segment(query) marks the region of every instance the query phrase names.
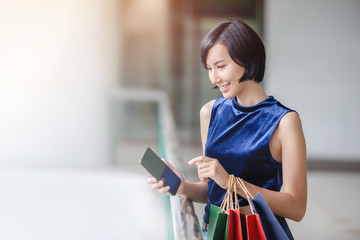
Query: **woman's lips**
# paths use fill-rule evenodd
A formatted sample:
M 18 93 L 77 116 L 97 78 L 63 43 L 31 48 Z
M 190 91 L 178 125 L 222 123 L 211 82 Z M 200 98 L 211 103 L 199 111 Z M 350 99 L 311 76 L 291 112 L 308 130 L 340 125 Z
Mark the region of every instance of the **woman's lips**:
M 228 89 L 230 85 L 230 83 L 222 85 L 218 85 L 219 88 L 222 93 L 226 92 Z

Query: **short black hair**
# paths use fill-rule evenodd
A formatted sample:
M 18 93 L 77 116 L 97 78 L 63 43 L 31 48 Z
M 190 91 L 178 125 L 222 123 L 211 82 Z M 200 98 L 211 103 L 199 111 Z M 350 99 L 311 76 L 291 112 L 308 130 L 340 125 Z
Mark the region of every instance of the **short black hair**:
M 253 29 L 239 19 L 231 19 L 220 23 L 207 33 L 202 42 L 200 47 L 201 55 L 201 62 L 205 69 L 207 69 L 207 64 L 206 62 L 208 53 L 211 47 L 217 42 L 226 46 L 230 56 L 235 63 L 245 68 L 245 73 L 239 81 L 240 82 L 253 79 L 257 82 L 262 82 L 265 70 L 265 48 L 260 38 Z

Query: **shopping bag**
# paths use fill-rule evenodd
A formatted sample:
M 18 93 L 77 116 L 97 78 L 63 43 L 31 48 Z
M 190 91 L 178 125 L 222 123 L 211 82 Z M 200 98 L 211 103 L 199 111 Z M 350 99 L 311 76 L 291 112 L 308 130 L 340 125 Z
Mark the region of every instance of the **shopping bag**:
M 236 178 L 232 175 L 229 176 L 228 190 L 233 191 L 232 195 L 230 191 L 228 195 L 230 202 L 229 200 L 230 205 L 228 211 L 227 209 L 228 217 L 227 226 L 228 226 L 227 230 L 226 239 L 229 240 L 243 240 L 242 232 L 242 228 L 240 215 L 240 208 L 236 190 Z M 234 208 L 233 205 L 233 201 L 234 203 Z M 234 198 L 231 197 L 234 196 Z
M 254 210 L 250 203 L 249 202 L 249 206 L 243 207 L 239 209 L 240 213 L 240 220 L 241 224 L 242 238 L 238 238 L 240 239 L 249 240 L 266 240 L 266 238 L 259 216 Z
M 294 239 L 288 226 L 285 219 L 284 218 L 276 217 L 273 213 L 260 192 L 259 192 L 252 200 L 255 211 L 259 214 L 262 225 L 267 238 L 269 239 L 290 240 Z
M 210 208 L 210 212 L 208 228 L 208 240 L 226 240 L 225 236 L 227 221 L 228 215 L 224 212 L 222 208 L 211 204 Z
M 259 216 L 256 212 L 253 206 L 252 197 L 248 191 L 243 189 L 244 187 L 241 181 L 233 175 L 229 175 L 228 188 L 220 206 L 210 205 L 210 213 L 208 229 L 208 240 L 266 240 L 264 230 Z M 237 188 L 237 182 L 245 193 L 250 206 L 240 208 L 236 190 Z
M 249 206 L 240 208 L 236 190 L 237 188 L 237 180 L 235 176 L 231 175 L 229 177 L 229 183 L 227 195 L 227 206 L 229 215 L 228 219 L 227 240 L 241 240 L 245 239 L 250 240 L 266 240 L 265 234 L 258 214 L 254 210 L 250 203 Z M 234 195 L 234 199 L 232 198 Z
M 241 240 L 243 239 L 242 234 L 242 230 L 240 214 L 240 209 L 232 209 L 228 210 L 228 216 L 227 227 L 228 225 L 226 239 L 229 240 Z
M 254 214 L 249 215 L 245 215 L 246 226 L 247 234 L 247 239 L 250 240 L 265 240 L 267 239 L 264 232 L 259 216 L 259 215 L 254 213 Z
M 254 212 L 258 214 L 262 227 L 267 239 L 282 240 L 286 240 L 293 239 L 289 228 L 284 218 L 281 225 L 278 220 L 273 213 L 260 192 L 254 197 L 250 193 L 241 179 L 237 177 L 237 180 L 240 185 L 248 198 L 249 205 L 253 207 Z
M 228 188 L 226 193 L 221 203 L 220 207 L 210 204 L 210 212 L 208 230 L 208 240 L 222 240 L 233 239 L 234 228 L 233 224 L 238 221 L 233 219 L 234 214 L 229 212 L 230 210 L 234 210 L 233 201 L 233 187 L 236 180 L 234 176 L 229 177 Z M 238 200 L 235 201 L 237 208 L 238 206 Z M 231 219 L 229 219 L 230 213 L 231 215 Z M 235 190 L 235 196 L 236 194 L 236 188 Z M 230 235 L 228 234 L 231 230 Z

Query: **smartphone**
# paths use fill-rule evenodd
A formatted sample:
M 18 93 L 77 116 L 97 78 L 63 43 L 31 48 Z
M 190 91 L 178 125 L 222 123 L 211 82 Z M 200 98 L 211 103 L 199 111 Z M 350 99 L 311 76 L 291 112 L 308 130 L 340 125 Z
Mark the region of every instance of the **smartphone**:
M 159 181 L 159 180 L 163 180 L 164 182 L 164 186 L 169 186 L 170 188 L 169 192 L 171 195 L 175 195 L 181 183 L 181 181 L 179 177 L 170 169 L 152 149 L 148 148 L 147 148 L 144 153 L 140 161 L 140 164 L 154 177 Z

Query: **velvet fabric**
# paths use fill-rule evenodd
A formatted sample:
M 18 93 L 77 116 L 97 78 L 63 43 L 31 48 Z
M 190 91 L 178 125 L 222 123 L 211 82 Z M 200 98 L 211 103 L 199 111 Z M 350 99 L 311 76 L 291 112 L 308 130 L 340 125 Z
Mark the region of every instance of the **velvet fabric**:
M 282 117 L 291 110 L 278 102 L 274 97 L 270 97 L 256 105 L 248 107 L 242 106 L 237 102 L 236 97 L 231 99 L 217 98 L 214 104 L 212 110 L 207 139 L 205 146 L 205 156 L 217 159 L 228 173 L 260 187 L 276 191 L 280 191 L 282 184 L 282 165 L 271 156 L 269 145 L 271 136 L 278 125 Z M 209 213 L 211 204 L 219 206 L 226 192 L 210 178 L 208 185 L 207 204 L 205 208 L 204 221 L 209 223 Z M 247 201 L 241 197 L 239 200 L 240 206 L 247 205 Z

